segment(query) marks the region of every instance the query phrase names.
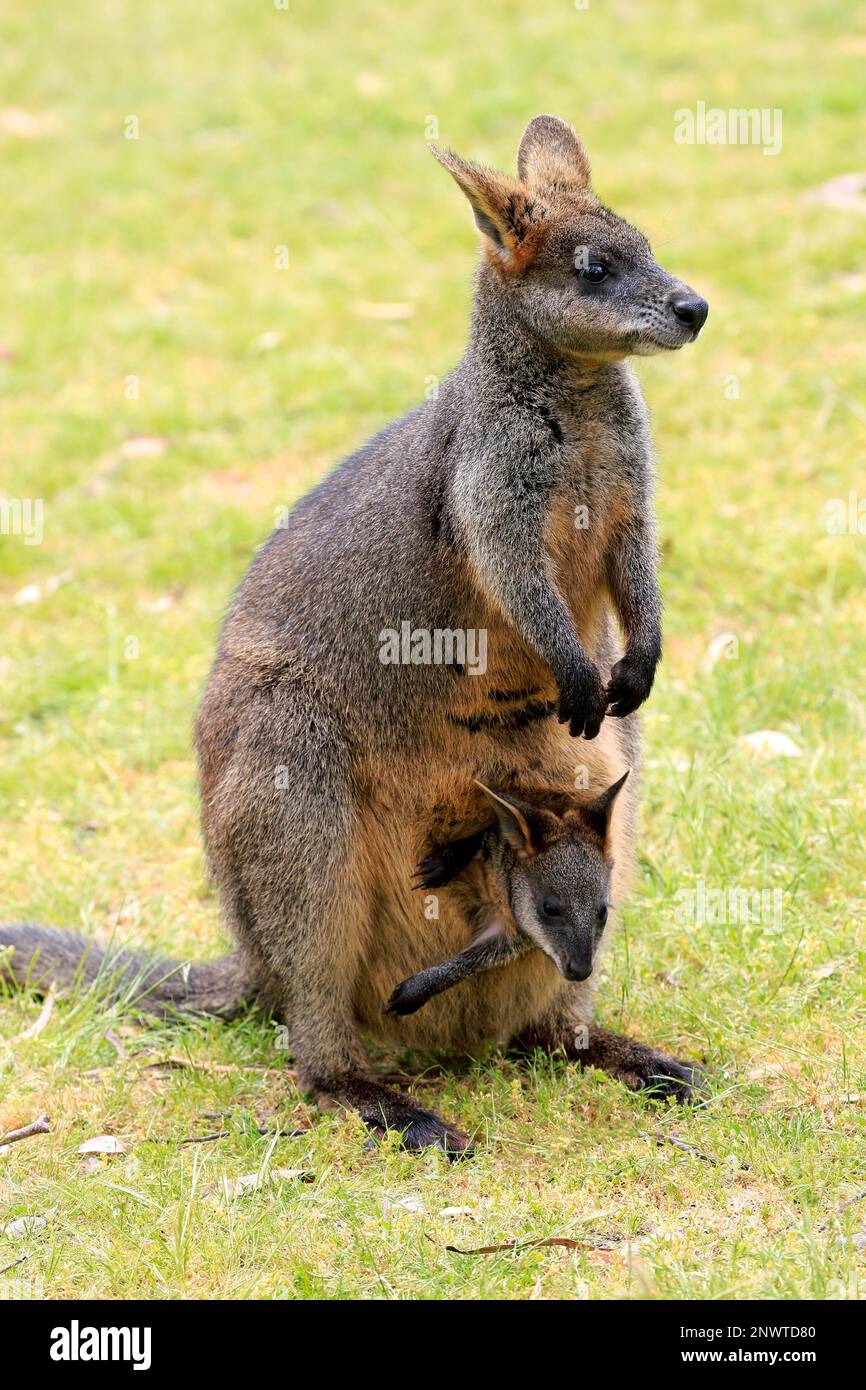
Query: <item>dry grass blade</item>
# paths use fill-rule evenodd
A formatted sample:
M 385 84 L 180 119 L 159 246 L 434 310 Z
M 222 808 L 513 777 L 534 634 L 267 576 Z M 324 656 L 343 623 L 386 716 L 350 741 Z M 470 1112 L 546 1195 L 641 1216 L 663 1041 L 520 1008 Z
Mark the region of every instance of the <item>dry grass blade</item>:
M 56 995 L 54 989 L 49 989 L 45 997 L 40 1013 L 35 1021 L 19 1035 L 19 1040 L 29 1040 L 37 1037 L 44 1029 L 49 1021 L 53 1011 Z
M 294 1075 L 291 1070 L 286 1068 L 274 1068 L 257 1064 L 222 1064 L 199 1061 L 195 1062 L 174 1053 L 160 1059 L 141 1064 L 140 1071 L 158 1071 L 162 1069 L 187 1069 L 215 1075 L 232 1075 L 242 1072 L 251 1072 L 259 1075 L 290 1078 Z
M 124 1061 L 128 1059 L 129 1055 L 122 1041 L 110 1028 L 105 1035 L 106 1039 L 116 1050 L 120 1059 Z

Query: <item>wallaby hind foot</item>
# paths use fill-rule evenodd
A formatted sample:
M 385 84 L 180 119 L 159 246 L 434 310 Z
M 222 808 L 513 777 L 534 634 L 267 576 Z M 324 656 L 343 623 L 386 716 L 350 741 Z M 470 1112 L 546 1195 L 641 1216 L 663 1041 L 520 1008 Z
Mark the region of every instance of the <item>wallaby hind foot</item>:
M 585 1064 L 595 1066 L 620 1080 L 632 1091 L 646 1091 L 653 1099 L 664 1100 L 669 1097 L 681 1104 L 701 1101 L 706 1079 L 704 1072 L 697 1064 L 676 1058 L 659 1049 L 593 1026 L 589 1030 L 589 1047 L 586 1053 Z
M 518 1045 L 562 1054 L 583 1066 L 594 1066 L 619 1080 L 631 1091 L 645 1091 L 653 1099 L 664 1100 L 670 1097 L 680 1104 L 699 1103 L 704 1097 L 706 1077 L 702 1069 L 694 1063 L 676 1058 L 660 1050 L 590 1024 L 581 1031 L 579 1024 L 563 1016 L 536 1026 L 519 1037 Z
M 472 1152 L 471 1141 L 466 1134 L 445 1122 L 437 1114 L 419 1107 L 408 1097 L 360 1074 L 349 1072 L 322 1082 L 309 1084 L 321 1109 L 343 1108 L 355 1111 L 374 1134 L 383 1135 L 390 1130 L 400 1132 L 402 1148 L 420 1150 L 427 1147 L 437 1147 L 451 1159 L 470 1156 Z

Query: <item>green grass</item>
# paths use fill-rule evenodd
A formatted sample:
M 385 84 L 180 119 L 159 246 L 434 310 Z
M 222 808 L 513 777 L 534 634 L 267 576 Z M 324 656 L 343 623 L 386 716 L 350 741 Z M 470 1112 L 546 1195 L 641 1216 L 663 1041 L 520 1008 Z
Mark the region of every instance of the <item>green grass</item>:
M 422 1071 L 415 1093 L 481 1140 L 474 1161 L 456 1166 L 367 1145 L 355 1120 L 315 1114 L 286 1076 L 244 1068 L 282 1066 L 272 1027 L 262 1020 L 123 1032 L 124 1061 L 105 1034 L 124 1025 L 90 1000 L 61 1000 L 38 1037 L 20 1038 L 40 1007 L 26 996 L 0 998 L 0 1132 L 49 1110 L 54 1129 L 0 1154 L 0 1223 L 42 1213 L 46 1225 L 19 1240 L 0 1234 L 0 1267 L 29 1255 L 7 1278 L 42 1296 L 479 1298 L 862 1297 L 866 1200 L 839 1207 L 866 1187 L 864 1026 L 866 536 L 827 534 L 825 504 L 863 485 L 863 215 L 808 200 L 824 179 L 861 168 L 863 24 L 850 0 L 765 6 L 642 3 L 442 5 L 291 0 L 288 13 L 248 0 L 225 6 L 81 0 L 38 25 L 24 8 L 0 18 L 0 231 L 7 261 L 0 285 L 0 495 L 45 499 L 44 543 L 0 535 L 0 868 L 2 911 L 201 955 L 226 944 L 198 839 L 190 724 L 227 597 L 276 515 L 376 427 L 416 402 L 462 351 L 475 240 L 467 208 L 425 148 L 425 125 L 435 116 L 441 141 L 510 169 L 525 119 L 544 109 L 572 118 L 589 142 L 601 196 L 648 231 L 663 263 L 708 295 L 712 317 L 696 348 L 639 365 L 658 441 L 667 655 L 644 720 L 647 744 L 640 874 L 601 988 L 600 1015 L 609 1025 L 709 1062 L 717 1080 L 709 1109 L 657 1112 L 604 1077 L 541 1058 L 527 1068 L 494 1054 L 448 1072 Z M 782 108 L 784 150 L 675 145 L 674 111 L 706 105 Z M 782 921 L 725 925 L 682 921 L 680 894 L 699 885 L 783 891 Z M 567 1235 L 583 1246 L 462 1256 L 444 1248 Z M 738 740 L 759 728 L 787 733 L 801 756 L 760 762 Z M 308 1172 L 228 1199 L 209 1187 L 268 1167 Z M 89 1172 L 75 1152 L 83 1139 L 108 1132 L 128 1150 Z M 228 1071 L 142 1069 L 167 1050 Z M 383 322 L 357 312 L 363 301 L 409 304 L 411 316 Z M 738 637 L 737 657 L 706 667 L 708 644 L 726 630 Z M 257 1133 L 257 1113 L 308 1133 L 275 1141 Z M 179 1148 L 177 1140 L 223 1128 L 228 1138 Z M 718 1161 L 654 1142 L 659 1129 Z M 145 435 L 163 442 L 143 453 L 127 442 Z M 140 139 L 123 138 L 127 116 L 139 117 Z

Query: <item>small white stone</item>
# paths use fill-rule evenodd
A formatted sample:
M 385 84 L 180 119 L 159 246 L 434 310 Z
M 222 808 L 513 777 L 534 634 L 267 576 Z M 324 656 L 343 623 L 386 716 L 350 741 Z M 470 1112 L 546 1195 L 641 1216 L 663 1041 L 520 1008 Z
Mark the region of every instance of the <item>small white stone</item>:
M 796 743 L 786 734 L 773 730 L 759 730 L 746 735 L 740 738 L 739 742 L 760 757 L 801 757 L 802 751 Z

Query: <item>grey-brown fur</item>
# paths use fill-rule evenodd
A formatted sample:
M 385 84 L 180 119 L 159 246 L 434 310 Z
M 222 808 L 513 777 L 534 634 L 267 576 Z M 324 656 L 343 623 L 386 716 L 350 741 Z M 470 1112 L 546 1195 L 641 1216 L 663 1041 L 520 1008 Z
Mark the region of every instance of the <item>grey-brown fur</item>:
M 592 980 L 569 984 L 538 951 L 476 977 L 406 1020 L 382 1013 L 394 982 L 459 950 L 466 926 L 447 904 L 429 921 L 410 887 L 411 870 L 439 827 L 479 823 L 481 793 L 465 791 L 470 777 L 500 786 L 573 788 L 577 764 L 597 791 L 638 763 L 638 730 L 631 712 L 648 696 L 661 646 L 646 409 L 625 357 L 679 346 L 695 337 L 707 306 L 654 262 L 644 237 L 601 205 L 589 188 L 587 156 L 570 127 L 552 117 L 537 117 L 522 137 L 518 181 L 438 153 L 472 202 L 483 243 L 468 348 L 436 397 L 383 430 L 303 499 L 259 552 L 235 597 L 198 715 L 197 734 L 204 829 L 210 863 L 242 960 L 238 998 L 253 979 L 289 1022 L 299 1076 L 326 1103 L 352 1106 L 374 1127 L 398 1127 L 411 1147 L 434 1142 L 451 1152 L 465 1148 L 467 1138 L 369 1077 L 361 1034 L 458 1051 L 524 1034 L 537 1045 L 561 1049 L 592 1016 Z M 452 665 L 382 665 L 380 634 L 405 620 L 417 628 L 487 630 L 487 670 L 474 676 Z M 664 1066 L 682 1095 L 689 1073 L 671 1059 L 592 1028 L 589 1059 L 638 1086 Z M 614 899 L 624 896 L 634 838 L 635 778 L 630 778 L 613 818 Z M 581 246 L 619 267 L 607 288 L 589 285 L 574 269 Z M 575 528 L 575 507 L 587 507 L 588 527 Z M 625 647 L 617 642 L 611 617 L 619 619 Z
M 164 1017 L 177 1013 L 202 1013 L 229 1019 L 235 1017 L 258 992 L 258 981 L 247 972 L 244 955 L 238 951 L 215 962 L 193 964 L 157 957 L 151 953 L 95 942 L 66 930 L 20 923 L 0 925 L 0 952 L 11 951 L 6 972 L 18 983 L 40 993 L 54 986 L 76 984 L 84 988 L 99 984 L 110 999 L 122 999 L 131 1007 Z M 0 961 L 0 977 L 6 962 Z

